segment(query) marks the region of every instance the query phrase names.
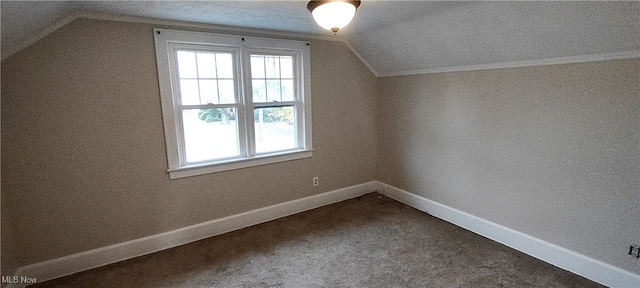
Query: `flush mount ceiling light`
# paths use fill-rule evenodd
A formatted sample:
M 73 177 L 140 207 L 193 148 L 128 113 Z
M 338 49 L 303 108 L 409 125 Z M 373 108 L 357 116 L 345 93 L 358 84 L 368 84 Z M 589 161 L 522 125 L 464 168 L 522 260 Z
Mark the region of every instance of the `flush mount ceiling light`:
M 337 1 L 326 0 L 322 1 L 310 1 L 307 6 L 307 8 L 312 14 L 316 22 L 325 29 L 330 30 L 335 34 L 341 29 L 351 22 L 355 14 L 357 7 L 359 6 L 361 1 Z

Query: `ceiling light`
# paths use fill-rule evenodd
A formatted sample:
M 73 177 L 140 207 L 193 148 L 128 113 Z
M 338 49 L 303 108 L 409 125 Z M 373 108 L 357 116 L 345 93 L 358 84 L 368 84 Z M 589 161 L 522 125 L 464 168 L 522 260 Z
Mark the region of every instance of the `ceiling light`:
M 330 30 L 335 34 L 342 28 L 351 22 L 355 14 L 357 8 L 360 4 L 361 1 L 336 1 L 327 0 L 323 1 L 310 1 L 307 6 L 307 8 L 312 14 L 316 22 L 325 29 Z

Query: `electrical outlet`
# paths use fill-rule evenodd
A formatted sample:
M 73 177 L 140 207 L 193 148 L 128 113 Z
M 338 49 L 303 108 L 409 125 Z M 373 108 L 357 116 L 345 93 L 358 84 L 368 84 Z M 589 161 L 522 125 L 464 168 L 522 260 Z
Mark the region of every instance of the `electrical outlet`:
M 640 258 L 640 246 L 636 245 L 631 245 L 629 246 L 628 255 L 629 255 L 635 258 Z
M 315 187 L 319 186 L 319 177 L 314 177 L 313 180 L 313 186 Z

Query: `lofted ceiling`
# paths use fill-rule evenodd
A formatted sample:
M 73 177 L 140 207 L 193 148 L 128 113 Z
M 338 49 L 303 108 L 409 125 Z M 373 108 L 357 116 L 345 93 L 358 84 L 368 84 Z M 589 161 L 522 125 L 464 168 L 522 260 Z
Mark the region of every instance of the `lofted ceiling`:
M 574 62 L 604 59 L 640 58 L 640 1 L 616 2 L 612 1 L 592 2 L 563 2 L 405 1 L 387 1 L 363 0 L 353 21 L 335 36 L 319 27 L 306 9 L 307 1 L 42 1 L 0 1 L 1 17 L 1 45 L 3 59 L 74 18 L 89 15 L 109 15 L 113 17 L 136 17 L 279 31 L 306 34 L 311 37 L 329 38 L 345 42 L 377 76 L 386 76 L 435 72 L 544 64 L 550 62 Z

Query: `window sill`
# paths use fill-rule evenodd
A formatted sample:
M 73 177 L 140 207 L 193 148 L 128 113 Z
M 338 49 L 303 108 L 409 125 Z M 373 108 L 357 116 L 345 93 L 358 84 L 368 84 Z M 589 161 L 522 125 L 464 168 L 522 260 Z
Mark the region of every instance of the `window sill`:
M 304 150 L 299 150 L 282 152 L 255 156 L 251 158 L 235 159 L 223 162 L 211 163 L 185 166 L 178 168 L 168 170 L 170 179 L 175 179 L 220 172 L 270 164 L 306 158 L 311 158 L 313 155 L 313 149 L 306 149 Z

